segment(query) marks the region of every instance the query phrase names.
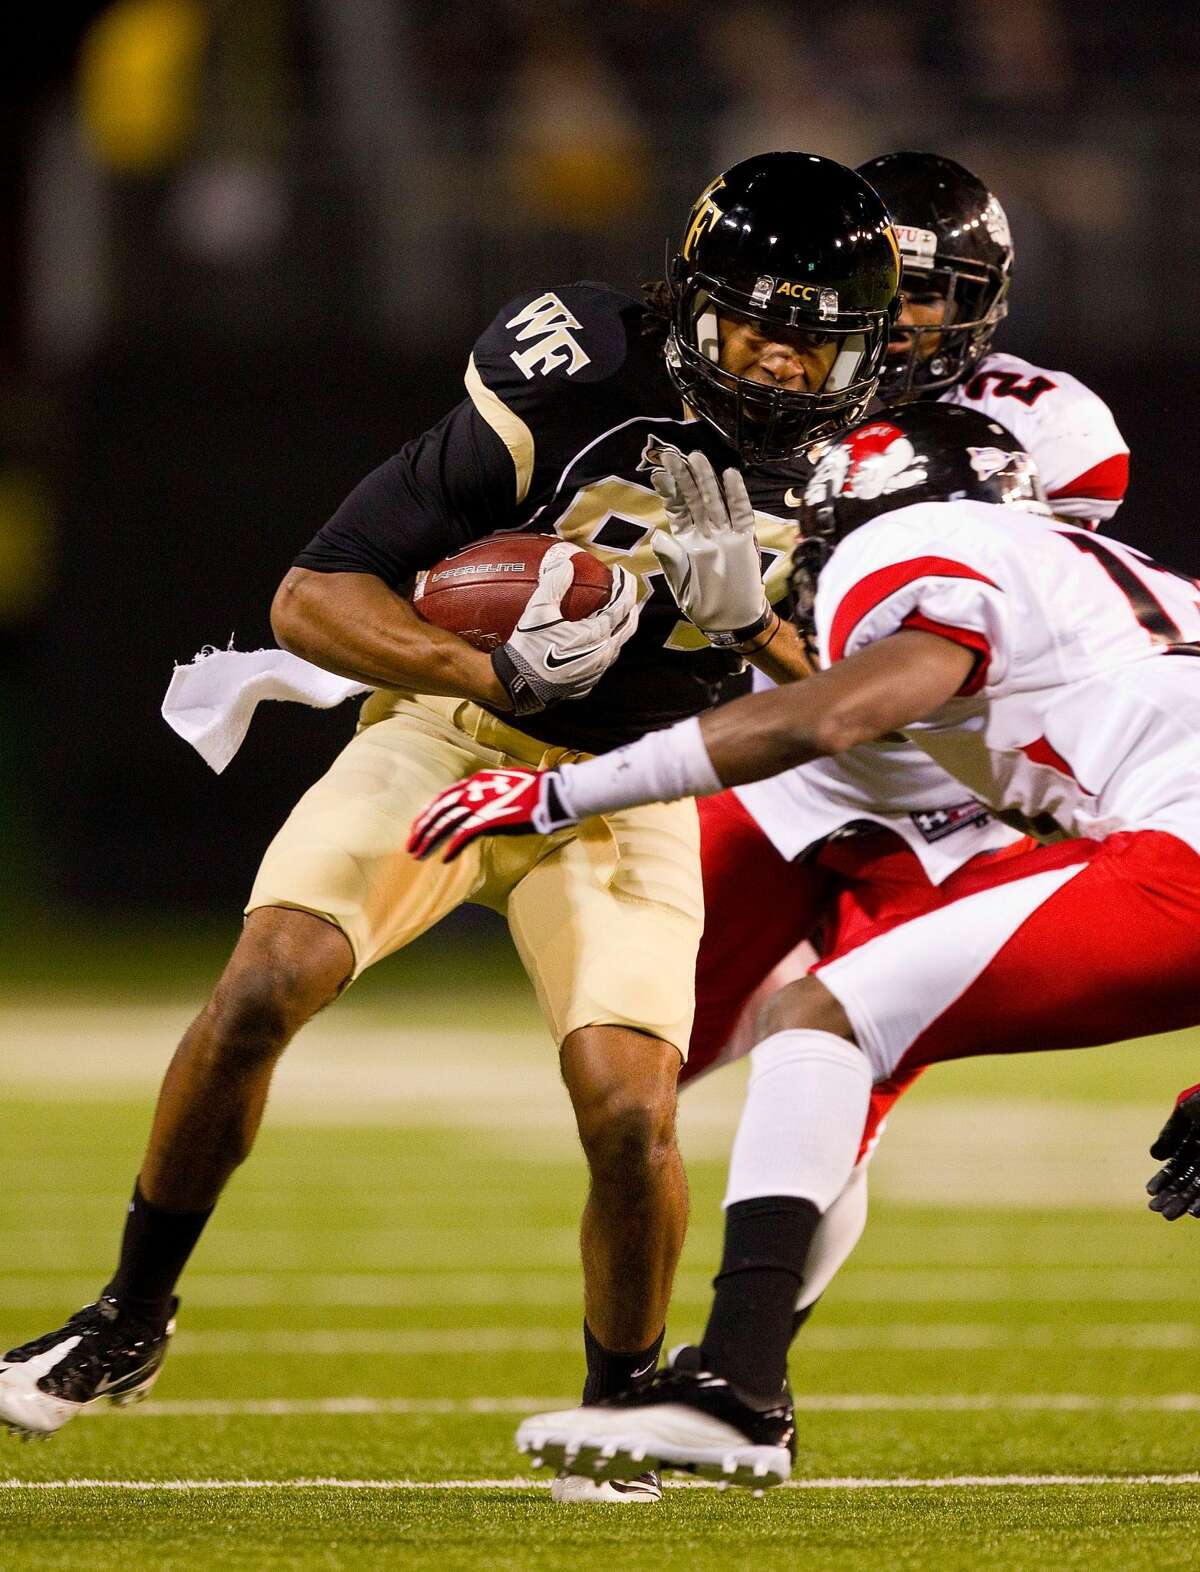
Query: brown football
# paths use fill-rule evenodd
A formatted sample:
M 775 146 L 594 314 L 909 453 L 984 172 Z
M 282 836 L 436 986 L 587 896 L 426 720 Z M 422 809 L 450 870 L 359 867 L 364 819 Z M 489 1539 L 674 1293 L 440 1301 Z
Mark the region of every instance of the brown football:
M 480 650 L 490 652 L 509 638 L 537 583 L 542 557 L 558 540 L 558 536 L 517 533 L 488 536 L 439 561 L 417 577 L 411 601 L 421 618 L 458 635 Z M 575 578 L 562 603 L 565 617 L 576 621 L 603 605 L 611 592 L 612 578 L 609 568 L 598 559 L 580 550 L 574 556 Z

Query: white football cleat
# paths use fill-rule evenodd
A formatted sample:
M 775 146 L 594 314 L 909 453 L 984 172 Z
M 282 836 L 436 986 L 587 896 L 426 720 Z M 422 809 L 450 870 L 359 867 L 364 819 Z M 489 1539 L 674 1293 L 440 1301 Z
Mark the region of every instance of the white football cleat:
M 725 1483 L 745 1485 L 757 1492 L 787 1479 L 791 1472 L 795 1422 L 788 1398 L 761 1407 L 722 1378 L 701 1368 L 700 1351 L 687 1348 L 676 1351 L 669 1367 L 625 1393 L 593 1405 L 535 1416 L 519 1425 L 516 1438 L 517 1449 L 530 1455 L 533 1466 L 553 1466 L 565 1472 L 597 1480 L 632 1479 L 650 1469 L 676 1469 Z
M 598 1479 L 593 1476 L 568 1473 L 564 1470 L 559 1472 L 551 1482 L 550 1491 L 551 1499 L 560 1503 L 583 1504 L 605 1503 L 626 1505 L 661 1501 L 663 1492 L 661 1481 L 657 1473 L 648 1471 L 630 1479 Z

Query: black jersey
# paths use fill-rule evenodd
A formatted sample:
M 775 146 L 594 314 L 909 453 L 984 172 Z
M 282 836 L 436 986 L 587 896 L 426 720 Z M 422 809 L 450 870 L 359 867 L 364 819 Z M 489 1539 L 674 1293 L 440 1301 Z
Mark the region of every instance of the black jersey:
M 576 284 L 509 303 L 479 338 L 466 370 L 467 400 L 361 482 L 298 558 L 297 565 L 312 570 L 370 572 L 404 593 L 416 573 L 465 544 L 501 530 L 554 534 L 638 577 L 643 607 L 638 629 L 590 695 L 520 719 L 521 728 L 545 742 L 599 753 L 709 708 L 740 659 L 712 648 L 678 610 L 650 547 L 651 536 L 667 519 L 649 476 L 661 445 L 705 452 L 719 472 L 738 460 L 714 429 L 684 410 L 665 373 L 660 335 L 646 335 L 644 306 L 600 284 Z M 769 599 L 785 595 L 804 465 L 747 471 Z

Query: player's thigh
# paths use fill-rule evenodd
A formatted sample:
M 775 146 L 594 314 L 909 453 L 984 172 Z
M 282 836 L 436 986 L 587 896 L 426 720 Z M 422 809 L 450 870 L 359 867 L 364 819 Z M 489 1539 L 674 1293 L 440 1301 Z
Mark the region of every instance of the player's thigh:
M 481 882 L 479 850 L 471 848 L 453 864 L 415 861 L 405 850 L 412 819 L 437 792 L 483 763 L 467 738 L 413 706 L 364 728 L 353 738 L 324 775 L 300 799 L 266 851 L 247 904 L 247 912 L 266 907 L 292 908 L 320 917 L 344 933 L 354 957 L 352 975 L 357 976 L 374 961 L 404 945 L 477 891 Z
M 1038 843 L 1030 839 L 996 851 L 981 853 L 966 863 L 941 886 L 933 885 L 918 856 L 900 836 L 889 830 L 882 829 L 827 843 L 816 860 L 830 874 L 830 894 L 819 940 L 826 958 L 845 953 L 882 929 L 908 920 L 946 899 L 954 889 L 965 891 L 995 872 L 999 864 L 1035 849 Z M 897 1072 L 874 1086 L 859 1153 L 860 1162 L 874 1150 L 895 1102 L 922 1073 L 919 1067 Z
M 695 967 L 703 914 L 695 804 L 687 801 L 638 807 L 584 822 L 577 834 L 542 859 L 513 886 L 506 905 L 510 928 L 547 1020 L 560 1046 L 570 1033 L 586 1026 L 623 1026 L 670 1044 L 686 1057 L 693 1016 Z
M 829 956 L 856 945 L 880 924 L 897 922 L 919 913 L 937 898 L 938 889 L 930 880 L 918 856 L 897 833 L 881 828 L 827 842 L 816 856 L 815 863 L 826 875 L 828 892 L 817 941 L 822 955 Z
M 843 1007 L 878 1081 L 942 1059 L 984 1054 L 1090 1046 L 1195 1024 L 1200 1018 L 1194 980 L 1200 967 L 1200 857 L 1177 838 L 1156 831 L 1044 847 L 961 882 L 938 907 L 867 940 L 819 968 L 819 979 Z
M 811 861 L 788 861 L 781 856 L 733 792 L 725 792 L 698 802 L 705 922 L 696 966 L 696 1010 L 688 1062 L 681 1079 L 692 1079 L 712 1066 L 730 1043 L 742 1011 L 775 968 L 810 935 L 825 904 L 829 877 Z

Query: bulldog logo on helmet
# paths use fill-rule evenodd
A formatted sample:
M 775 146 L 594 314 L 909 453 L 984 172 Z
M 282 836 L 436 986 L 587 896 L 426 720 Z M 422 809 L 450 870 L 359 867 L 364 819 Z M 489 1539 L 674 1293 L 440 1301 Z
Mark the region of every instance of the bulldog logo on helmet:
M 927 469 L 924 459 L 918 456 L 909 438 L 895 426 L 881 420 L 859 428 L 831 448 L 821 460 L 806 489 L 805 500 L 811 506 L 837 495 L 862 500 L 871 500 L 926 483 Z

